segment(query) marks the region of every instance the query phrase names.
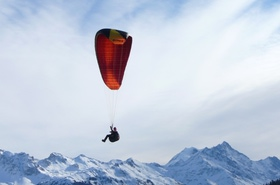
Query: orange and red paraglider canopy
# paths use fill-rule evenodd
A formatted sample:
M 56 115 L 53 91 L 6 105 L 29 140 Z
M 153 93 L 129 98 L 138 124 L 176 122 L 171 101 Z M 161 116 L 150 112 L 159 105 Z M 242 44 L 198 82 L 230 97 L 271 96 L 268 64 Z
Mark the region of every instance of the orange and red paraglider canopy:
M 123 31 L 111 29 L 101 29 L 96 33 L 95 40 L 95 47 L 96 55 L 98 63 L 102 78 L 107 87 L 113 90 L 117 90 L 120 88 L 124 74 L 125 69 L 129 56 L 131 48 L 132 42 L 132 37 L 127 33 Z

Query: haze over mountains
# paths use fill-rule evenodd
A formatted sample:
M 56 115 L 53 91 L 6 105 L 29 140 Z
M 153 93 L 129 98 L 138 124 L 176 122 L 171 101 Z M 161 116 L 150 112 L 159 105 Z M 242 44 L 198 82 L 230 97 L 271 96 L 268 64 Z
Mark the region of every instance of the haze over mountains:
M 131 185 L 140 184 L 153 185 L 151 184 L 160 185 L 181 184 L 196 185 L 200 184 L 207 185 L 219 184 L 224 185 L 258 185 L 267 183 L 280 178 L 280 160 L 276 157 L 270 157 L 257 161 L 252 161 L 245 155 L 232 148 L 227 142 L 224 142 L 212 148 L 197 149 L 193 147 L 186 148 L 176 155 L 165 165 L 160 165 L 156 163 L 143 163 L 131 158 L 124 161 L 116 159 L 107 162 L 103 162 L 86 156 L 82 154 L 74 158 L 70 158 L 58 153 L 52 153 L 48 158 L 42 159 L 36 159 L 28 154 L 24 153 L 13 153 L 8 151 L 0 150 L 0 185 L 6 184 L 43 185 L 88 185 L 95 184 L 99 185 L 124 184 Z

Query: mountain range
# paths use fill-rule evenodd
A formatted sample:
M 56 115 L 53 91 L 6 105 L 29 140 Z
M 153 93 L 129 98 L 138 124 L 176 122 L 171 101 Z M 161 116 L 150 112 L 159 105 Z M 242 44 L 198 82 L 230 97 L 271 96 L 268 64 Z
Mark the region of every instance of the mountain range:
M 280 178 L 280 160 L 276 157 L 270 157 L 257 161 L 252 161 L 245 155 L 232 148 L 226 141 L 211 148 L 197 149 L 193 147 L 186 148 L 176 155 L 165 165 L 161 165 L 157 163 L 143 163 L 131 158 L 124 161 L 122 160 L 114 159 L 108 162 L 104 162 L 88 157 L 84 155 L 80 155 L 74 158 L 70 158 L 58 153 L 51 153 L 49 157 L 41 160 L 35 158 L 25 153 L 14 153 L 0 149 L 0 185 L 96 185 L 116 185 L 120 184 L 127 185 L 205 185 L 262 185 Z

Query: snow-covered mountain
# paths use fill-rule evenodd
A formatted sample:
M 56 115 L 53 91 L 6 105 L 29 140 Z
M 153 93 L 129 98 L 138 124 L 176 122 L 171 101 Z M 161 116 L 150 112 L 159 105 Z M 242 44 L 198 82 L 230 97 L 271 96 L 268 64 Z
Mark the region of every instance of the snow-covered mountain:
M 8 184 L 12 185 L 16 184 L 23 185 L 89 185 L 93 184 L 100 185 L 129 184 L 152 184 L 180 184 L 171 178 L 166 177 L 151 168 L 147 165 L 136 161 L 130 158 L 125 161 L 117 160 L 112 160 L 109 162 L 103 162 L 81 155 L 74 158 L 69 158 L 57 153 L 52 153 L 48 158 L 41 160 L 37 160 L 27 154 L 23 153 L 14 154 L 10 152 L 1 150 L 0 153 L 0 185 Z
M 164 167 L 166 170 L 165 176 L 171 177 L 178 181 L 189 185 L 206 184 L 249 185 L 256 185 L 268 183 L 273 179 L 278 179 L 280 176 L 280 162 L 278 158 L 274 157 L 269 157 L 263 160 L 257 161 L 253 161 L 243 154 L 233 149 L 227 142 L 224 142 L 212 148 L 205 148 L 201 150 L 193 148 L 187 148 L 172 158 Z
M 133 185 L 137 184 L 146 185 L 172 185 L 181 184 L 196 185 L 200 184 L 205 185 L 212 185 L 216 184 L 223 185 L 248 185 L 261 185 L 280 178 L 280 160 L 275 157 L 269 157 L 263 160 L 257 161 L 253 161 L 241 153 L 235 150 L 227 143 L 225 142 L 212 148 L 197 149 L 195 148 L 187 148 L 173 157 L 166 165 L 160 165 L 156 163 L 142 163 L 131 158 L 124 161 L 120 160 L 112 160 L 108 162 L 102 162 L 84 155 L 80 155 L 74 158 L 70 158 L 57 153 L 52 153 L 47 159 L 39 160 L 25 153 L 12 153 L 4 150 L 0 150 L 0 185 L 8 184 L 37 185 L 112 185 L 116 184 Z

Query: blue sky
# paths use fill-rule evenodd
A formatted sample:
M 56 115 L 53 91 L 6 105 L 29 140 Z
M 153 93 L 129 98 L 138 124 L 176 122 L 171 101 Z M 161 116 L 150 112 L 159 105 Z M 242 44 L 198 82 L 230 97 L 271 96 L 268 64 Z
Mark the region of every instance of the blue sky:
M 74 157 L 81 154 L 104 161 L 112 159 L 126 159 L 130 157 L 143 162 L 156 162 L 164 164 L 176 154 L 186 147 L 204 148 L 214 146 L 225 141 L 252 159 L 257 160 L 270 156 L 280 157 L 279 139 L 280 101 L 280 1 L 266 0 L 207 1 L 203 0 L 173 1 L 107 1 L 92 1 L 88 0 L 76 1 L 4 1 L 0 2 L 0 87 L 0 148 L 14 152 L 25 152 L 39 159 L 45 158 L 52 152 L 58 152 L 70 157 Z M 127 31 L 133 38 L 132 49 L 122 86 L 119 92 L 116 113 L 114 122 L 121 134 L 121 140 L 113 144 L 100 141 L 109 132 L 110 119 L 108 115 L 107 98 L 108 91 L 102 81 L 95 56 L 93 40 L 96 32 L 103 28 L 113 28 Z

